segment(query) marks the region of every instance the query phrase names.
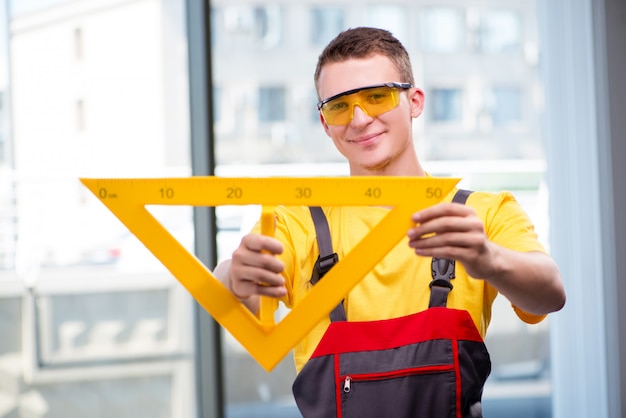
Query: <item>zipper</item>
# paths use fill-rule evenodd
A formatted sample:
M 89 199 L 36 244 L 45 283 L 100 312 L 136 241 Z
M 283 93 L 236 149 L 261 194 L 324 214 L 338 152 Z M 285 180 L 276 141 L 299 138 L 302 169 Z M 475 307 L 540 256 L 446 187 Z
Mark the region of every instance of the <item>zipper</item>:
M 343 386 L 344 393 L 349 393 L 351 388 L 351 376 L 346 376 L 344 382 L 344 388 Z
M 352 382 L 356 382 L 363 381 L 361 382 L 383 380 L 415 375 L 442 373 L 454 371 L 454 365 L 433 365 L 431 366 L 426 366 L 411 368 L 397 370 L 385 372 L 355 374 L 347 375 L 340 377 L 343 382 L 343 392 L 348 394 L 351 390 Z

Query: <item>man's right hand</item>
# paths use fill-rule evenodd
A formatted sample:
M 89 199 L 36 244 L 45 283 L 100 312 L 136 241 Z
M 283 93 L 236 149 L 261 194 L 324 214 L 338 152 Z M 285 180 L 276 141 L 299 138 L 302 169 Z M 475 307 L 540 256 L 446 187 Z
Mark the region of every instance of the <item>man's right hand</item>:
M 282 243 L 271 237 L 252 233 L 243 237 L 239 246 L 232 254 L 232 258 L 221 263 L 214 269 L 215 276 L 240 300 L 254 313 L 258 312 L 259 304 L 259 296 L 266 296 L 278 298 L 286 295 L 285 281 L 281 273 L 284 269 L 284 263 L 275 256 L 283 252 Z

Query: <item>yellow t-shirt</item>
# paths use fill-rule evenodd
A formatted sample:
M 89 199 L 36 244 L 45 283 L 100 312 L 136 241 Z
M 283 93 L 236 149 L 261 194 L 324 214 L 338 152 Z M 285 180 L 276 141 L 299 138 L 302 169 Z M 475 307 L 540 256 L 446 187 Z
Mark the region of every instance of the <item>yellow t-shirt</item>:
M 403 238 L 347 296 L 344 303 L 348 320 L 357 321 L 388 319 L 412 314 L 427 309 L 430 297 L 431 257 L 418 257 L 408 245 L 408 238 Z M 276 226 L 275 237 L 283 243 L 284 251 L 279 257 L 285 264 L 284 276 L 288 293 L 283 301 L 287 307 L 292 307 L 305 297 L 312 286 L 309 281 L 318 253 L 315 228 L 307 206 L 295 207 L 276 207 Z M 481 192 L 473 192 L 466 204 L 474 208 L 483 222 L 488 240 L 510 249 L 522 252 L 536 251 L 545 252 L 528 217 L 510 193 L 505 192 L 497 194 Z M 362 207 L 337 206 L 323 208 L 328 220 L 333 248 L 341 259 L 388 213 L 388 209 L 377 207 Z M 484 337 L 491 318 L 491 305 L 497 295 L 497 290 L 483 280 L 478 280 L 468 276 L 461 263 L 457 263 L 453 288 L 448 297 L 447 307 L 468 310 L 480 334 Z M 318 344 L 330 322 L 325 318 L 294 349 L 296 368 L 299 372 Z M 528 324 L 541 321 L 545 316 L 532 315 L 514 307 L 519 317 Z M 445 200 L 452 200 L 453 192 Z

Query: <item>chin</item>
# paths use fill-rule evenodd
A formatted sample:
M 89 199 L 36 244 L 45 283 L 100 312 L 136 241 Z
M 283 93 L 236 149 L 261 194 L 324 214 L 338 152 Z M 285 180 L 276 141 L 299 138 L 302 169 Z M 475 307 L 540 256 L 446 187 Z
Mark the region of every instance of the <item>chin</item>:
M 384 160 L 367 161 L 363 161 L 358 165 L 364 170 L 370 172 L 379 172 L 382 174 L 389 165 L 391 161 L 390 159 L 382 159 Z

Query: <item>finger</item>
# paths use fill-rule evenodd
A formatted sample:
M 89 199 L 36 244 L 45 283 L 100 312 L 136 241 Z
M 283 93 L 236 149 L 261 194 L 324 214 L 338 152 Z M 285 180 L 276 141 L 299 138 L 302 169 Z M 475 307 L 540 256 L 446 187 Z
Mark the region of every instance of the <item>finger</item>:
M 446 233 L 442 234 L 432 235 L 409 241 L 409 246 L 418 249 L 425 249 L 441 247 L 457 247 L 468 248 L 472 246 L 475 240 L 473 237 L 465 233 Z
M 283 246 L 281 242 L 275 238 L 258 234 L 247 234 L 242 240 L 240 247 L 243 246 L 247 249 L 251 251 L 257 252 L 266 251 L 271 254 L 277 255 L 283 253 Z
M 467 232 L 472 231 L 475 227 L 466 218 L 446 216 L 448 217 L 439 218 L 417 225 L 409 230 L 407 234 L 410 240 L 417 240 L 434 236 L 435 235 L 456 232 Z
M 444 216 L 432 219 L 421 223 L 410 229 L 408 232 L 409 239 L 419 239 L 434 234 L 440 234 L 452 232 L 470 232 L 484 235 L 484 225 L 474 212 L 471 212 L 463 216 Z
M 260 271 L 267 272 L 271 274 L 276 274 L 281 273 L 284 269 L 284 263 L 273 255 L 261 253 L 252 253 L 238 254 L 233 253 L 233 259 L 237 266 L 247 267 L 253 269 L 259 269 Z
M 258 279 L 253 279 L 249 277 L 237 276 L 234 271 L 230 278 L 230 283 L 229 283 L 231 292 L 240 299 L 245 299 L 255 295 L 260 295 L 274 297 L 281 297 L 286 295 L 286 290 L 282 276 L 277 275 L 278 277 L 265 276 L 264 280 Z
M 416 223 L 424 223 L 443 216 L 466 216 L 472 213 L 473 209 L 469 206 L 453 203 L 441 203 L 424 209 L 413 214 L 412 217 L 412 221 Z
M 231 283 L 231 289 L 234 294 L 241 298 L 249 297 L 253 295 L 258 295 L 276 297 L 283 297 L 286 293 L 286 289 L 284 285 L 272 286 L 262 282 L 245 279 L 238 280 L 240 281 L 234 280 Z
M 285 281 L 282 275 L 273 272 L 266 269 L 242 265 L 231 269 L 231 280 L 238 284 L 247 284 L 251 283 L 256 284 L 260 284 L 268 286 L 284 286 Z
M 240 266 L 244 266 L 268 270 L 273 273 L 279 273 L 283 271 L 284 267 L 284 263 L 274 255 L 249 249 L 247 246 L 243 244 L 235 250 L 232 255 L 232 264 L 231 268 L 237 268 Z
M 432 248 L 417 248 L 414 250 L 417 255 L 425 257 L 444 258 L 451 259 L 463 262 L 472 258 L 474 253 L 469 249 L 461 247 L 434 247 Z
M 276 298 L 284 297 L 287 293 L 285 286 L 266 286 L 262 284 L 257 284 L 256 290 L 258 295 L 265 296 Z

